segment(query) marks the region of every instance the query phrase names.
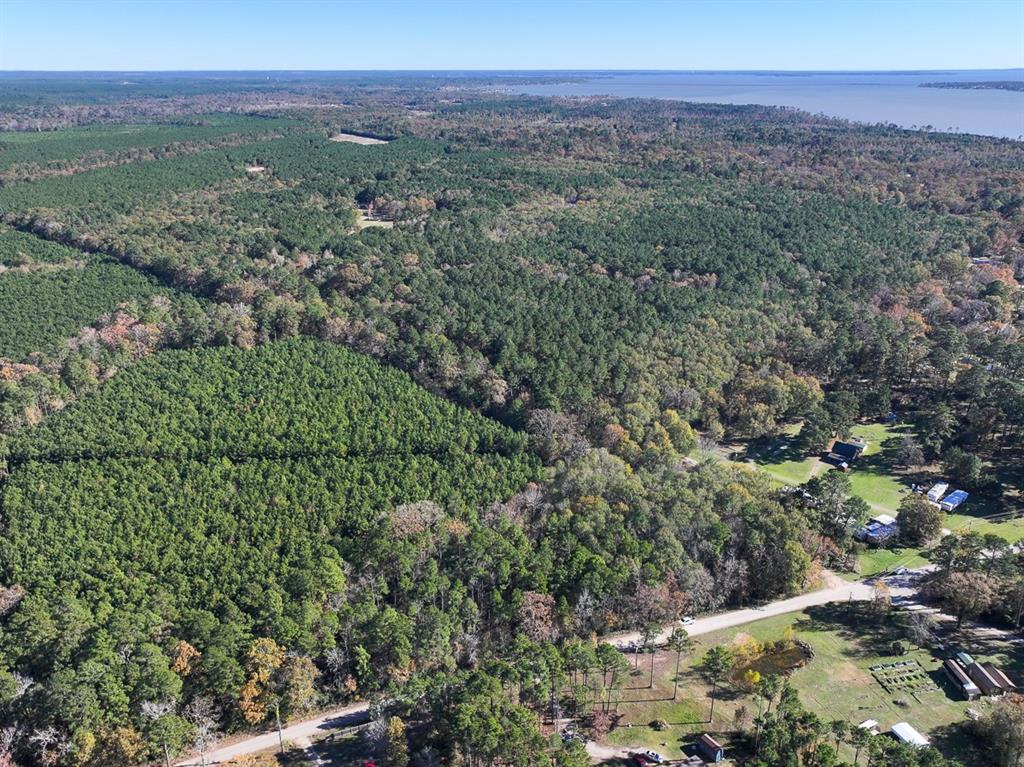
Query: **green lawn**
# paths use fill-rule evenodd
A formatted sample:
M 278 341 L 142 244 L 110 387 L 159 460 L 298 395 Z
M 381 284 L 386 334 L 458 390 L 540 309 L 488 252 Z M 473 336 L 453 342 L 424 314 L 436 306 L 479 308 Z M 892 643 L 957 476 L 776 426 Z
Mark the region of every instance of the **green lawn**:
M 716 702 L 714 723 L 708 724 L 710 688 L 693 667 L 713 645 L 732 643 L 738 636 L 749 635 L 761 641 L 781 639 L 786 628 L 792 625 L 798 638 L 808 642 L 815 658 L 789 676 L 805 705 L 824 719 L 845 719 L 855 724 L 870 718 L 879 721 L 884 731 L 898 721 L 907 721 L 931 737 L 936 746 L 970 766 L 985 763 L 981 755 L 973 750 L 972 741 L 965 728 L 967 701 L 960 700 L 941 672 L 941 658 L 927 649 L 913 647 L 907 655 L 898 657 L 891 655 L 892 640 L 904 637 L 898 623 L 905 617 L 897 611 L 890 618 L 873 615 L 867 603 L 825 605 L 694 638 L 698 646 L 690 659 L 684 659 L 678 701 L 671 702 L 674 652 L 657 653 L 653 688 L 647 688 L 647 656 L 641 656 L 640 673 L 632 683 L 637 689 L 625 692 L 627 697 L 638 701 L 619 703 L 620 725 L 601 742 L 611 745 L 654 749 L 673 759 L 681 755 L 683 746 L 701 732 L 713 732 L 727 743 L 735 730 L 734 715 L 742 705 L 755 716 L 758 704 L 753 697 L 731 689 L 722 690 Z M 938 690 L 887 692 L 871 674 L 870 666 L 913 659 L 919 663 L 927 683 L 934 682 Z M 1024 653 L 1002 640 L 963 637 L 948 641 L 950 645 L 1004 666 L 1014 679 L 1024 667 Z M 648 725 L 658 718 L 670 723 L 669 730 L 657 731 Z M 984 712 L 989 704 L 983 700 L 969 705 Z
M 864 499 L 875 513 L 885 513 L 895 516 L 902 499 L 909 492 L 912 481 L 929 482 L 936 478 L 929 473 L 913 478 L 894 465 L 893 454 L 902 439 L 912 433 L 907 426 L 876 423 L 861 423 L 853 428 L 852 435 L 867 442 L 867 448 L 848 476 L 853 494 Z M 795 444 L 801 426 L 797 424 L 789 427 L 777 438 L 752 442 L 746 449 L 746 462 L 761 469 L 780 485 L 797 485 L 807 481 L 817 473 L 834 470 L 831 466 L 820 461 L 818 456 L 806 456 Z M 1024 539 L 1024 518 L 1001 522 L 990 522 L 984 517 L 1004 510 L 1004 506 L 995 500 L 973 495 L 964 508 L 964 513 L 949 515 L 944 526 L 951 530 L 967 529 L 999 535 L 1012 543 Z M 868 550 L 859 557 L 859 575 L 870 575 L 900 566 L 917 567 L 927 562 L 921 550 L 908 548 L 897 552 L 886 550 Z

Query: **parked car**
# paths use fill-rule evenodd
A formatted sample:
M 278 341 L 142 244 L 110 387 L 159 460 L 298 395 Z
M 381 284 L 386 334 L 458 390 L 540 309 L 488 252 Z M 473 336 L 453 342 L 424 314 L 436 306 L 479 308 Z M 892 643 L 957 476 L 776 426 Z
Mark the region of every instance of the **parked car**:
M 651 750 L 649 750 L 641 754 L 650 762 L 656 764 L 663 764 L 666 760 L 663 756 L 658 753 Z
M 641 754 L 634 754 L 632 758 L 633 763 L 638 767 L 648 767 L 649 761 L 646 757 Z
M 692 616 L 683 616 L 679 621 L 680 624 L 684 626 L 690 625 L 695 622 L 695 618 Z

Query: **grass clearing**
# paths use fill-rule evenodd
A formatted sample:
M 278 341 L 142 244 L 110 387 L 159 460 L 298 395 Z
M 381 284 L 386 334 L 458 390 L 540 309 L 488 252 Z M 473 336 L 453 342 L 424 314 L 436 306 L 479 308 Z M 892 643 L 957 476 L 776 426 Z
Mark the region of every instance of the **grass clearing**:
M 916 473 L 909 473 L 896 465 L 895 452 L 904 438 L 914 433 L 904 424 L 859 423 L 852 430 L 852 436 L 867 442 L 867 447 L 849 475 L 852 493 L 864 499 L 875 513 L 884 513 L 896 516 L 900 504 L 914 482 L 927 484 L 937 480 L 941 469 L 937 466 L 929 466 Z M 780 485 L 794 486 L 804 483 L 817 474 L 834 469 L 816 455 L 806 456 L 796 443 L 800 430 L 800 424 L 793 424 L 775 439 L 751 442 L 746 448 L 744 457 L 746 463 L 755 465 Z M 974 493 L 960 513 L 948 515 L 945 525 L 948 530 L 971 530 L 986 534 L 997 534 L 1012 543 L 1024 540 L 1024 518 L 996 521 L 988 520 L 988 516 L 1006 511 L 1011 499 L 988 498 Z M 900 566 L 917 567 L 928 563 L 922 549 L 905 548 L 893 550 L 870 549 L 859 555 L 859 577 L 886 571 Z M 1012 486 L 1013 479 L 1001 475 L 1000 479 L 1006 487 Z
M 694 668 L 710 647 L 732 643 L 739 635 L 748 635 L 762 642 L 779 640 L 789 626 L 814 650 L 814 659 L 788 677 L 805 705 L 825 720 L 844 719 L 855 724 L 870 718 L 880 721 L 883 731 L 898 721 L 907 721 L 932 738 L 936 746 L 970 766 L 984 764 L 983 755 L 976 751 L 966 728 L 968 705 L 981 712 L 990 706 L 984 699 L 970 704 L 958 697 L 941 672 L 942 655 L 906 642 L 911 652 L 901 656 L 892 655 L 892 641 L 905 639 L 901 625 L 906 615 L 897 611 L 884 618 L 871 613 L 867 603 L 834 603 L 767 619 L 694 638 L 697 646 L 692 656 L 682 662 L 678 700 L 671 701 L 675 653 L 665 651 L 655 655 L 653 686 L 648 687 L 649 656 L 641 656 L 638 674 L 625 684 L 639 689 L 623 691 L 627 701 L 619 703 L 620 724 L 601 743 L 609 746 L 654 748 L 670 758 L 678 758 L 694 736 L 707 730 L 726 743 L 738 744 L 735 721 L 736 711 L 745 706 L 751 716 L 756 716 L 759 704 L 753 697 L 735 689 L 721 689 L 716 701 L 714 723 L 708 724 L 710 687 Z M 947 645 L 1001 665 L 1016 680 L 1024 667 L 1024 655 L 1018 647 L 998 638 L 951 635 L 943 638 Z M 895 690 L 888 693 L 872 672 L 870 667 L 902 661 L 919 664 L 918 679 L 928 691 Z M 669 729 L 659 732 L 649 725 L 659 718 L 669 723 Z

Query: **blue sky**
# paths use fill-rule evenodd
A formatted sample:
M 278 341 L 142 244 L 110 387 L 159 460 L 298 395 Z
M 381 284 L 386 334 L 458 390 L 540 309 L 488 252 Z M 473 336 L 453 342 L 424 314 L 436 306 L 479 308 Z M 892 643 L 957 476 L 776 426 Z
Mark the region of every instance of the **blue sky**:
M 1024 0 L 719 0 L 657 1 L 563 0 L 506 2 L 281 0 L 0 0 L 0 69 L 99 70 L 338 69 L 912 69 L 1024 67 Z

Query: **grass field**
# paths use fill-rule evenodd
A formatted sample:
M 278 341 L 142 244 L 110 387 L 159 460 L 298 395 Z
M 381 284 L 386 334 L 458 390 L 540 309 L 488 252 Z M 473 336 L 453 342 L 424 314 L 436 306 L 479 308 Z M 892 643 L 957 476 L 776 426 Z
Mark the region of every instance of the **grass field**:
M 849 475 L 852 493 L 866 501 L 875 513 L 897 514 L 901 500 L 908 493 L 913 482 L 928 483 L 937 479 L 939 468 L 934 466 L 915 474 L 909 474 L 896 467 L 893 455 L 901 440 L 912 433 L 907 426 L 876 423 L 864 423 L 855 426 L 851 435 L 867 442 L 868 446 Z M 816 456 L 806 457 L 795 443 L 800 427 L 792 424 L 781 436 L 769 441 L 751 443 L 746 450 L 746 461 L 757 466 L 781 485 L 797 485 L 808 481 L 813 475 L 834 469 Z M 985 498 L 975 494 L 964 507 L 963 513 L 947 515 L 944 527 L 952 531 L 965 530 L 996 534 L 1011 542 L 1024 539 L 1024 518 L 997 522 L 989 521 L 986 517 L 1006 510 L 1005 504 L 994 498 Z M 859 556 L 860 576 L 869 575 L 901 566 L 914 567 L 924 565 L 927 560 L 920 549 L 905 548 L 901 550 L 871 549 Z
M 653 748 L 674 759 L 682 754 L 682 747 L 701 732 L 710 731 L 726 744 L 736 743 L 734 717 L 741 705 L 755 716 L 758 704 L 752 697 L 735 690 L 722 690 L 715 704 L 715 722 L 708 724 L 710 688 L 692 667 L 712 645 L 732 643 L 738 636 L 749 635 L 761 641 L 780 639 L 787 627 L 793 626 L 797 637 L 809 643 L 815 653 L 812 661 L 789 676 L 805 705 L 825 720 L 844 719 L 856 724 L 869 718 L 878 720 L 884 731 L 896 722 L 907 721 L 931 737 L 936 747 L 972 766 L 984 763 L 965 730 L 967 701 L 960 700 L 941 672 L 941 657 L 928 649 L 913 647 L 907 655 L 895 657 L 890 649 L 893 639 L 903 639 L 900 612 L 888 620 L 869 613 L 868 604 L 839 604 L 821 606 L 698 637 L 693 658 L 683 661 L 678 701 L 671 702 L 674 652 L 657 653 L 653 688 L 647 688 L 649 658 L 641 655 L 639 675 L 632 678 L 637 689 L 625 694 L 642 702 L 619 704 L 620 724 L 602 743 L 612 746 Z M 949 647 L 964 650 L 1001 665 L 1016 679 L 1024 666 L 1024 653 L 1002 640 L 967 637 L 943 637 Z M 869 670 L 872 666 L 906 660 L 919 662 L 924 682 L 938 690 L 887 692 Z M 648 725 L 658 718 L 670 723 L 669 730 L 658 732 Z M 984 713 L 989 704 L 983 700 L 969 705 Z

